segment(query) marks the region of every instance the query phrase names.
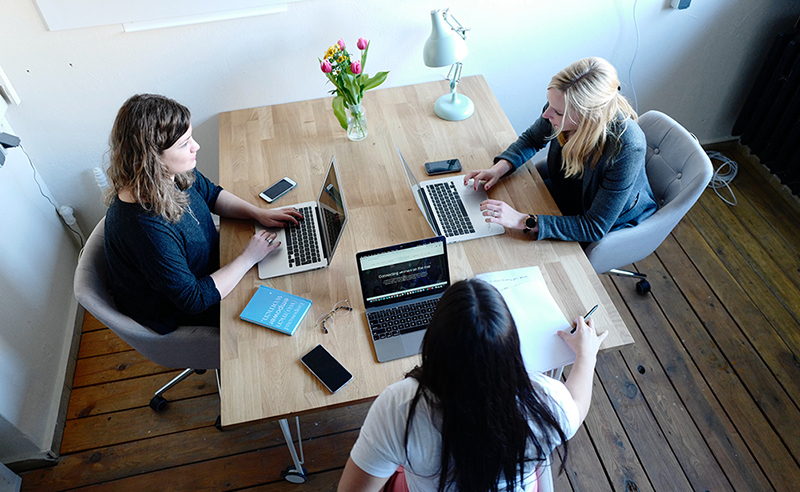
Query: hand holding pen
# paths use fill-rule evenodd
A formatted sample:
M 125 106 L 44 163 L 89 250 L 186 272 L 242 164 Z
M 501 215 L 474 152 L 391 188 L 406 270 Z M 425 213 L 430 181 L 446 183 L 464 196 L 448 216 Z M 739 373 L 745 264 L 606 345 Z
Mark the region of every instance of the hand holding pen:
M 597 303 L 587 314 L 583 316 L 583 320 L 587 322 L 589 321 L 589 319 L 599 306 Z M 576 325 L 570 332 L 572 334 L 576 332 L 577 326 L 577 322 Z
M 594 324 L 594 320 L 590 317 L 598 307 L 597 305 L 585 315 L 575 319 L 575 326 L 569 333 L 565 331 L 559 331 L 558 334 L 568 345 L 575 353 L 577 357 L 588 356 L 594 358 L 600 346 L 607 336 L 608 332 L 595 333 Z

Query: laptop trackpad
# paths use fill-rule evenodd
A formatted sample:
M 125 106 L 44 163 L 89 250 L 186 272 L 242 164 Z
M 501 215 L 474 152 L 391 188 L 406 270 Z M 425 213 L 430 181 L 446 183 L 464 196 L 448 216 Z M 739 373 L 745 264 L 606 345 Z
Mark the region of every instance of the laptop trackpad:
M 378 362 L 385 362 L 407 356 L 401 337 L 397 336 L 378 340 L 374 340 L 374 345 Z
M 426 331 L 425 329 L 421 329 L 412 333 L 408 333 L 400 337 L 403 341 L 406 356 L 415 355 L 421 353 L 422 342 Z

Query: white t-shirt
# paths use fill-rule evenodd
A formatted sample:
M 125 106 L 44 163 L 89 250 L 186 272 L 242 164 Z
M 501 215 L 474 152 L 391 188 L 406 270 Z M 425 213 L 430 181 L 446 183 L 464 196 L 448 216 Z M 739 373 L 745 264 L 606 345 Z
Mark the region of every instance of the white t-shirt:
M 441 440 L 440 426 L 441 418 L 430 407 L 423 396 L 419 399 L 409 437 L 407 459 L 404 441 L 409 407 L 418 387 L 418 381 L 412 377 L 388 386 L 378 397 L 370 409 L 350 456 L 357 466 L 368 474 L 378 477 L 390 477 L 400 465 L 404 466 L 406 478 L 410 492 L 436 492 L 438 485 L 440 472 Z M 572 438 L 579 426 L 579 413 L 578 408 L 567 388 L 560 382 L 538 373 L 532 379 L 533 383 L 549 394 L 555 404 L 552 409 L 559 420 L 567 438 Z M 534 469 L 537 463 L 532 462 L 526 471 L 525 482 L 517 491 L 528 491 L 535 481 Z M 452 483 L 448 491 L 456 490 Z M 505 485 L 502 479 L 500 486 Z

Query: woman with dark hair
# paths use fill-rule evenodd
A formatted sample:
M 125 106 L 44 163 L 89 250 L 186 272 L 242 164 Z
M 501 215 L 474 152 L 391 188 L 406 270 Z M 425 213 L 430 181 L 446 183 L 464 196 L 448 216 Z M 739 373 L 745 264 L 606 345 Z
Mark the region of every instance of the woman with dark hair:
M 219 238 L 211 213 L 231 218 L 252 219 L 268 227 L 280 227 L 303 218 L 296 209 L 269 210 L 258 208 L 215 185 L 195 169 L 198 144 L 192 137 L 191 115 L 187 107 L 161 95 L 141 94 L 129 98 L 118 112 L 110 138 L 110 165 L 107 173 L 112 182 L 106 197 L 108 209 L 105 221 L 105 248 L 114 299 L 120 311 L 163 335 L 183 325 L 219 326 L 219 303 L 236 285 L 251 267 L 280 245 L 274 242 L 275 235 L 263 231 L 252 236 L 242 253 L 229 264 L 219 268 Z
M 646 139 L 637 122 L 637 114 L 620 92 L 617 72 L 609 62 L 601 58 L 591 57 L 574 62 L 553 77 L 547 89 L 547 104 L 541 116 L 509 148 L 494 158 L 493 168 L 466 173 L 464 183 L 473 178 L 475 190 L 482 181 L 486 190 L 527 162 L 538 151 L 550 143 L 546 167 L 539 170 L 563 216 L 519 212 L 503 201 L 490 199 L 480 204 L 487 222 L 499 223 L 505 227 L 531 233 L 535 239 L 555 239 L 588 243 L 601 240 L 608 232 L 637 225 L 655 212 L 657 207 L 645 170 Z
M 575 334 L 559 332 L 559 336 L 576 352 L 576 360 L 565 384 L 542 375 L 527 373 L 520 353 L 518 332 L 513 319 L 502 297 L 494 287 L 476 278 L 454 283 L 441 298 L 423 341 L 421 365 L 410 372 L 404 380 L 389 386 L 372 405 L 345 467 L 339 486 L 339 492 L 379 491 L 391 477 L 393 490 L 428 491 L 536 491 L 536 468 L 545 461 L 556 446 L 566 442 L 577 430 L 587 414 L 591 398 L 592 380 L 597 350 L 608 333 L 595 334 L 592 321 L 588 325 L 579 317 Z

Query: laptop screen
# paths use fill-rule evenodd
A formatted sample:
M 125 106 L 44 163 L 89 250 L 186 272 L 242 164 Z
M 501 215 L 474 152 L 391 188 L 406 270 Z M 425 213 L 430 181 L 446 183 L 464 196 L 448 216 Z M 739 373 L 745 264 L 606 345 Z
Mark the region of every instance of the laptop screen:
M 440 236 L 359 253 L 356 256 L 365 308 L 375 307 L 442 293 L 446 290 L 450 283 L 447 253 L 444 236 Z
M 332 259 L 333 253 L 341 237 L 347 218 L 346 207 L 340 185 L 337 165 L 334 157 L 332 157 L 327 174 L 318 198 L 318 211 L 322 228 L 322 240 L 329 263 Z
M 432 211 L 419 183 L 404 158 L 397 145 L 396 148 L 411 188 L 412 192 L 420 210 L 422 211 L 427 221 L 435 234 L 440 235 L 441 233 L 434 219 Z

